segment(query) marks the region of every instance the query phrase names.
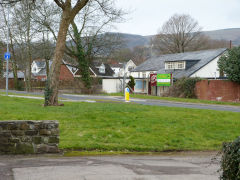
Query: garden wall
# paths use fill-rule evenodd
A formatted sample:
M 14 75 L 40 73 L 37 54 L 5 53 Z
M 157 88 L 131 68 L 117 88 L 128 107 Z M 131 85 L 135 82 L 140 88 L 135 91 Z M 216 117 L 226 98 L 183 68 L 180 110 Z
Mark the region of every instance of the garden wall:
M 196 95 L 198 99 L 209 100 L 221 101 L 236 102 L 240 102 L 240 84 L 226 80 L 203 80 L 196 83 L 196 87 L 195 89 Z
M 59 89 L 61 92 L 74 93 L 91 93 L 89 94 L 100 93 L 102 90 L 102 85 L 98 82 L 101 81 L 97 78 L 93 78 L 92 83 L 92 88 L 89 90 L 85 88 L 83 84 L 79 78 L 75 78 L 72 80 L 60 80 L 59 83 Z M 46 81 L 42 81 L 32 80 L 32 90 L 35 91 L 43 91 L 45 88 Z M 0 89 L 5 89 L 6 80 L 0 78 Z M 14 81 L 13 79 L 9 79 L 9 88 L 10 90 L 14 90 Z M 21 90 L 25 90 L 25 83 L 22 79 L 21 82 L 22 87 Z
M 5 89 L 6 85 L 5 87 L 6 83 L 6 79 L 0 78 L 0 89 Z M 9 82 L 8 85 L 9 89 L 14 89 L 14 80 L 13 79 L 9 79 L 8 82 Z
M 59 141 L 59 132 L 58 125 L 59 127 L 58 121 L 0 121 L 0 154 L 25 154 L 48 153 L 58 153 L 59 151 L 58 147 Z

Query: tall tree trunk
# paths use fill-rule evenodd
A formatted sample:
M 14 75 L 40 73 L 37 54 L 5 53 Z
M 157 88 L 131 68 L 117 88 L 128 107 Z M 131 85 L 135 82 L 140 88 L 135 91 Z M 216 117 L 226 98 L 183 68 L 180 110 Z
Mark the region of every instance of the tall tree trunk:
M 58 105 L 58 94 L 59 80 L 60 70 L 62 59 L 64 55 L 67 32 L 70 24 L 74 19 L 81 9 L 87 4 L 89 0 L 78 0 L 74 7 L 71 6 L 71 0 L 65 0 L 65 2 L 58 0 L 54 0 L 55 3 L 63 10 L 59 29 L 58 34 L 57 41 L 52 64 L 50 74 L 50 80 L 49 87 L 45 88 L 50 92 L 45 91 L 45 105 Z
M 29 16 L 27 28 L 27 47 L 28 59 L 27 68 L 28 73 L 27 77 L 28 75 L 27 87 L 27 91 L 32 91 L 32 82 L 31 84 L 32 76 L 31 70 L 32 60 L 32 53 L 31 42 L 30 35 L 31 25 L 30 16 Z M 29 13 L 30 15 L 30 12 Z
M 18 77 L 17 70 L 18 72 L 17 68 L 16 57 L 13 43 L 12 36 L 11 32 L 9 33 L 10 35 L 10 46 L 12 53 L 12 58 L 13 56 L 12 61 L 12 65 L 14 80 L 14 88 L 18 90 L 19 86 Z
M 47 79 L 49 79 L 49 62 L 50 60 L 49 59 L 45 59 L 46 67 L 46 71 Z
M 68 28 L 70 23 L 69 16 L 69 12 L 63 12 L 63 13 L 58 34 L 58 36 L 55 50 L 52 64 L 50 74 L 50 82 L 49 87 L 52 93 L 51 93 L 48 101 L 49 104 L 44 103 L 46 104 L 44 105 L 58 105 L 58 93 L 59 81 L 60 69 L 62 61 L 64 55 L 66 38 Z

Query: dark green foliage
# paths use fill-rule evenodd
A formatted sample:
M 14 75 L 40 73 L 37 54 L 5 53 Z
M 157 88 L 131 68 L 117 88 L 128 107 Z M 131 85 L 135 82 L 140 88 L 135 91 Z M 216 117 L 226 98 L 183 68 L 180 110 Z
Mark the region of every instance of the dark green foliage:
M 218 66 L 221 72 L 223 72 L 227 75 L 228 79 L 235 82 L 240 83 L 240 47 L 235 47 L 233 48 L 228 50 L 228 54 L 221 57 L 218 62 Z
M 75 43 L 76 43 L 75 57 L 77 57 L 78 62 L 81 76 L 82 81 L 83 81 L 86 88 L 89 89 L 91 88 L 91 79 L 89 69 L 89 61 L 87 57 L 87 56 L 89 52 L 85 52 L 84 50 L 84 46 L 83 48 L 80 35 L 78 32 L 77 26 L 73 23 L 72 25 L 73 27 Z M 93 45 L 89 44 L 90 48 L 87 49 L 91 49 L 91 46 Z
M 24 91 L 25 85 L 24 86 L 24 81 L 22 81 L 18 80 L 17 82 L 16 80 L 16 85 L 15 86 L 16 90 L 23 91 Z
M 128 82 L 128 86 L 129 86 L 133 89 L 134 89 L 135 83 L 135 81 L 133 77 L 131 75 L 130 77 L 130 81 Z
M 222 150 L 221 169 L 222 173 L 220 178 L 223 180 L 240 180 L 240 137 L 238 137 L 235 141 L 228 143 L 224 143 L 223 146 Z
M 45 101 L 44 106 L 46 106 L 50 105 L 50 97 L 51 97 L 53 92 L 52 89 L 50 89 L 49 81 L 50 83 L 49 78 L 46 83 L 44 94 L 45 98 Z
M 174 83 L 172 87 L 170 87 L 169 94 L 166 95 L 176 97 L 189 98 L 196 98 L 195 92 L 195 88 L 196 82 L 200 81 L 201 79 L 197 77 L 193 78 L 190 78 L 184 77 L 180 79 L 179 79 Z

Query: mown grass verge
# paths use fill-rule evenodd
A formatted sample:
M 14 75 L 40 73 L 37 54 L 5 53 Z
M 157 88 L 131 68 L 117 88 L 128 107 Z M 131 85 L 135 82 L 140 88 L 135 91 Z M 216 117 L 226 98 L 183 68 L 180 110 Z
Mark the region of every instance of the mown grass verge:
M 240 106 L 240 103 L 234 102 L 228 102 L 214 101 L 204 100 L 188 98 L 183 98 L 167 97 L 162 97 L 149 95 L 137 94 L 130 94 L 130 98 L 148 99 L 155 100 L 163 100 L 168 101 L 181 102 L 194 103 L 209 104 L 226 105 Z M 108 94 L 102 94 L 100 95 L 113 96 L 124 96 L 123 93 L 112 93 Z
M 66 102 L 64 107 L 42 107 L 43 101 L 19 98 L 0 96 L 0 120 L 58 120 L 60 123 L 60 148 L 74 150 L 103 152 L 101 151 L 144 152 L 156 152 L 174 150 L 174 151 L 183 150 L 219 150 L 223 141 L 231 141 L 240 135 L 240 113 L 178 108 L 147 106 L 135 104 L 93 103 L 86 103 Z

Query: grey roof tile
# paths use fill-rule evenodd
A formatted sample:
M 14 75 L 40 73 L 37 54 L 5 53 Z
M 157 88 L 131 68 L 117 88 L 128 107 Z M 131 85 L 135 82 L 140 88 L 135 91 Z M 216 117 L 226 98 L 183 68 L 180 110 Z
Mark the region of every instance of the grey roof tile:
M 151 71 L 157 71 L 157 73 L 170 73 L 172 72 L 176 78 L 179 78 L 184 76 L 188 77 L 189 76 L 210 62 L 218 56 L 224 53 L 227 49 L 225 48 L 219 48 L 221 49 L 207 50 L 198 51 L 190 52 L 173 54 L 169 54 L 163 55 L 157 57 L 153 57 L 136 67 L 132 72 Z M 194 60 L 199 61 L 196 63 L 191 67 L 187 69 L 183 70 L 165 70 L 164 63 L 170 61 L 195 61 Z

